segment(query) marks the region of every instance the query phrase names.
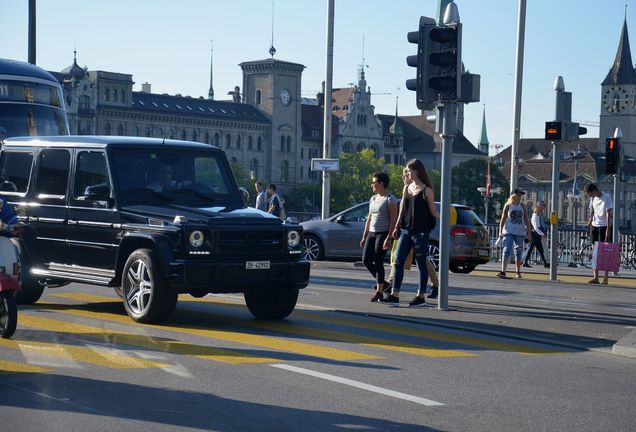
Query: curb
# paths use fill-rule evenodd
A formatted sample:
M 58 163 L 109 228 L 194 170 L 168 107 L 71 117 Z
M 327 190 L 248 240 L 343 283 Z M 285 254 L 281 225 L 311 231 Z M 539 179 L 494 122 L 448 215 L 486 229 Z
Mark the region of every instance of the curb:
M 612 353 L 614 354 L 632 358 L 636 358 L 636 330 L 633 330 L 630 334 L 623 338 L 613 345 L 612 349 Z

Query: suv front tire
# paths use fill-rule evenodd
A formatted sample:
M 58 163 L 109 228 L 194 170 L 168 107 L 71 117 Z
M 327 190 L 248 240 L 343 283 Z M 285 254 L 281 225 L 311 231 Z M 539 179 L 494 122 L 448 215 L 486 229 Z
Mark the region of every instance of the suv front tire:
M 281 319 L 287 317 L 294 309 L 298 299 L 299 289 L 295 288 L 287 287 L 278 289 L 252 288 L 245 291 L 244 296 L 247 307 L 254 316 L 259 319 Z
M 160 270 L 160 264 L 153 251 L 149 249 L 137 249 L 129 256 L 123 269 L 121 289 L 127 314 L 134 320 L 141 323 L 156 323 L 168 319 L 174 311 L 177 301 L 177 293 L 169 288 Z

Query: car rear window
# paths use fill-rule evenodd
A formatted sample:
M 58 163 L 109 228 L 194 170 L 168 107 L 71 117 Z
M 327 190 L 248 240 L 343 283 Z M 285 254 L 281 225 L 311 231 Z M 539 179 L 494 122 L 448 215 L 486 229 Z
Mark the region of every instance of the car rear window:
M 483 224 L 479 218 L 471 209 L 461 208 L 456 208 L 457 212 L 457 225 L 467 225 L 482 226 Z

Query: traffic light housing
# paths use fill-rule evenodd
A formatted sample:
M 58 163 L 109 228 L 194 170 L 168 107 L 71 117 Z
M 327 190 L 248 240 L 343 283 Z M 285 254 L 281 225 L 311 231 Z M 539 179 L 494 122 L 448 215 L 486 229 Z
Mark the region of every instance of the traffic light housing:
M 620 160 L 620 138 L 607 138 L 606 141 L 605 159 L 606 169 L 606 174 L 617 174 Z
M 408 90 L 416 91 L 416 99 L 417 107 L 422 110 L 430 110 L 434 109 L 437 98 L 437 93 L 432 92 L 427 83 L 427 76 L 435 72 L 430 70 L 429 57 L 430 53 L 437 50 L 436 44 L 429 36 L 431 29 L 436 26 L 436 22 L 433 18 L 422 16 L 420 18 L 418 30 L 407 33 L 407 38 L 410 43 L 417 44 L 417 55 L 412 55 L 407 57 L 407 65 L 416 68 L 416 78 L 410 79 L 406 81 L 406 86 Z
M 545 122 L 545 140 L 550 141 L 560 141 L 562 138 L 562 123 L 559 121 L 552 122 Z
M 428 65 L 426 68 L 426 82 L 431 91 L 442 100 L 456 100 L 461 98 L 462 80 L 461 47 L 461 38 L 462 23 L 452 23 L 432 27 L 428 33 L 428 38 L 435 43 L 432 48 L 428 57 Z

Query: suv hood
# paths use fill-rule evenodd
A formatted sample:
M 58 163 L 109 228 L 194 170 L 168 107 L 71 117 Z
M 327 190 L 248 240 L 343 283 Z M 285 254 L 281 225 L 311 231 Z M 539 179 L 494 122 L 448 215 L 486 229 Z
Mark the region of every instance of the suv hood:
M 251 207 L 243 208 L 230 208 L 222 206 L 217 206 L 197 208 L 172 205 L 157 206 L 145 205 L 134 205 L 122 207 L 122 212 L 139 216 L 144 217 L 161 219 L 165 221 L 172 222 L 176 216 L 181 216 L 185 217 L 192 222 L 200 222 L 207 223 L 213 220 L 220 221 L 230 221 L 233 223 L 244 221 L 254 224 L 280 225 L 284 221 L 273 215 Z

